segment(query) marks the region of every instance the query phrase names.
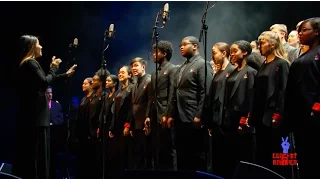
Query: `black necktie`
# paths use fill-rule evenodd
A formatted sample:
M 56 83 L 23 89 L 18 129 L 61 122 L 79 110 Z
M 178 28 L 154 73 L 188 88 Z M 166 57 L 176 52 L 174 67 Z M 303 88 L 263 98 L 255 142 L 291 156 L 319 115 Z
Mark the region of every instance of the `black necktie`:
M 138 78 L 137 82 L 137 86 L 138 88 L 141 82 L 142 78 Z
M 186 66 L 189 62 L 189 60 L 186 60 L 185 62 L 181 67 L 179 74 L 179 79 L 178 79 L 180 83 L 181 77 L 182 79 L 182 74 L 184 71 L 186 67 Z

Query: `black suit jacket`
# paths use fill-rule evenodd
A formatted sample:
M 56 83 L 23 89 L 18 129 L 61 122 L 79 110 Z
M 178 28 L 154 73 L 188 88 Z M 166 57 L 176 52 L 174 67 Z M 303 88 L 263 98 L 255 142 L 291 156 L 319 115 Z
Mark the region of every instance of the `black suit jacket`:
M 112 116 L 113 116 L 112 119 L 110 127 L 110 131 L 113 133 L 122 133 L 124 129 L 124 124 L 127 123 L 132 123 L 132 92 L 133 84 L 129 84 L 124 90 L 119 107 L 116 100 L 116 98 L 121 90 L 121 89 L 115 92 L 115 100 L 111 108 Z
M 247 117 L 251 111 L 252 107 L 253 95 L 253 90 L 255 78 L 257 71 L 248 65 L 246 65 L 239 73 L 231 92 L 230 96 L 225 98 L 225 109 L 226 109 L 224 117 L 224 126 L 229 127 L 234 125 L 235 120 L 230 118 L 235 116 L 234 112 L 235 113 L 240 114 L 240 118 L 235 121 L 239 122 L 241 117 Z M 228 86 L 226 86 L 226 92 L 228 92 Z M 238 71 L 236 68 L 233 72 Z M 228 77 L 232 76 L 232 74 Z
M 174 79 L 176 74 L 177 68 L 176 66 L 169 62 L 166 62 L 163 66 L 159 72 L 158 77 L 158 84 L 156 88 L 155 86 L 156 76 L 155 72 L 153 73 L 152 74 L 151 79 L 150 94 L 147 111 L 146 112 L 146 116 L 159 123 L 161 118 L 164 116 L 167 116 L 168 108 L 168 103 L 172 101 L 171 100 L 173 96 L 174 90 Z M 157 87 L 157 98 L 155 98 L 155 90 Z M 152 112 L 156 112 L 156 105 L 158 109 L 157 115 Z
M 175 78 L 175 86 L 172 100 L 171 101 L 168 113 L 168 116 L 180 119 L 182 122 L 189 123 L 193 122 L 195 117 L 202 118 L 202 112 L 204 107 L 205 93 L 205 86 L 204 88 L 205 80 L 205 64 L 207 67 L 207 94 L 208 96 L 210 86 L 210 82 L 211 82 L 213 78 L 212 71 L 212 67 L 207 63 L 205 61 L 200 55 L 195 55 L 188 61 L 190 61 L 186 66 L 185 70 L 183 71 L 182 76 L 179 83 L 179 73 L 182 66 L 178 69 Z
M 219 75 L 215 74 L 214 78 L 212 81 L 210 88 L 208 102 L 208 108 L 205 113 L 206 114 L 205 119 L 205 125 L 210 129 L 211 129 L 216 125 L 220 125 L 222 121 L 224 102 L 225 95 L 226 81 L 230 74 L 237 68 L 230 63 L 226 66 L 225 70 L 216 73 L 220 73 Z
M 262 121 L 263 124 L 270 127 L 272 124 L 272 117 L 273 113 L 279 114 L 279 115 L 283 116 L 284 104 L 284 97 L 289 70 L 290 65 L 287 61 L 279 58 L 275 58 L 271 65 L 270 70 L 268 76 L 268 86 L 266 98 L 266 103 L 264 107 L 258 107 L 261 103 L 257 102 L 260 100 L 259 97 L 255 97 L 253 103 L 253 111 L 251 115 L 253 125 L 254 124 L 259 123 L 257 122 L 262 120 L 260 119 L 256 119 L 256 114 L 255 109 L 258 108 L 264 108 L 264 113 Z M 263 69 L 265 65 L 265 63 L 263 63 L 261 69 Z M 256 87 L 257 83 L 255 83 Z M 259 70 L 258 75 L 260 72 Z
M 50 121 L 52 124 L 53 125 L 59 125 L 63 124 L 64 121 L 63 114 L 61 106 L 61 104 L 56 102 L 57 101 L 51 101 L 50 116 Z
M 289 125 L 290 130 L 295 130 L 306 124 L 310 125 L 313 124 L 319 124 L 319 118 L 320 117 L 316 116 L 312 118 L 310 116 L 312 109 L 313 104 L 317 101 L 319 102 L 320 82 L 320 46 L 316 47 L 316 48 L 305 53 L 293 62 L 290 68 L 288 78 L 286 91 L 285 108 L 285 115 L 286 125 Z
M 19 83 L 21 83 L 21 87 L 25 87 L 23 92 L 19 93 L 20 103 L 20 108 L 17 121 L 17 125 L 25 128 L 29 126 L 50 126 L 50 113 L 46 96 L 46 87 L 50 84 L 55 80 L 57 71 L 58 71 L 58 67 L 54 67 L 50 68 L 48 75 L 46 75 L 38 62 L 34 58 L 26 61 L 20 65 L 19 74 Z
M 91 137 L 95 137 L 99 138 L 99 134 L 97 132 L 101 125 L 102 119 L 101 120 L 102 116 L 103 109 L 102 104 L 103 106 L 103 101 L 105 101 L 106 100 L 102 98 L 107 97 L 103 95 L 106 92 L 100 92 L 102 93 L 98 94 L 96 92 L 92 94 L 92 97 L 89 103 L 88 108 L 88 119 L 87 119 L 89 127 L 89 132 Z
M 132 92 L 132 116 L 133 120 L 132 122 L 134 126 L 134 129 L 141 129 L 141 131 L 144 127 L 144 122 L 146 118 L 146 113 L 149 99 L 150 95 L 150 87 L 149 89 L 151 79 L 151 75 L 147 74 L 145 74 L 142 78 L 139 87 L 137 82 L 133 85 Z

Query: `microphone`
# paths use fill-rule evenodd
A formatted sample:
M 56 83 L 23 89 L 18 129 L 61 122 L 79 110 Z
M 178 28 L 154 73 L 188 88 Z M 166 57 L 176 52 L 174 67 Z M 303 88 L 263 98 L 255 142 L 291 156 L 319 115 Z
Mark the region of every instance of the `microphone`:
M 112 38 L 112 37 L 114 33 L 114 24 L 110 24 L 108 32 L 108 38 Z
M 162 22 L 163 26 L 165 26 L 166 22 L 169 18 L 169 5 L 167 2 L 164 6 L 162 16 L 163 24 Z
M 73 51 L 71 50 L 77 48 L 79 44 L 78 43 L 78 38 L 75 38 L 73 41 L 73 43 L 69 44 L 69 52 Z
M 78 45 L 78 38 L 75 38 L 73 42 L 73 45 L 76 49 Z

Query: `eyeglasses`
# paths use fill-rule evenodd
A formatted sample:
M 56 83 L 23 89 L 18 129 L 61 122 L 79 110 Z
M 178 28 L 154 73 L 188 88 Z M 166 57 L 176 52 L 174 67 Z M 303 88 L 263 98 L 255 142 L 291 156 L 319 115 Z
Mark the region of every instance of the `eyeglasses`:
M 303 32 L 303 33 L 314 29 L 305 28 L 302 28 L 302 30 L 301 28 L 299 32 Z
M 184 44 L 180 44 L 179 47 L 180 48 L 183 46 L 187 46 L 189 44 L 194 44 L 192 43 L 186 43 Z

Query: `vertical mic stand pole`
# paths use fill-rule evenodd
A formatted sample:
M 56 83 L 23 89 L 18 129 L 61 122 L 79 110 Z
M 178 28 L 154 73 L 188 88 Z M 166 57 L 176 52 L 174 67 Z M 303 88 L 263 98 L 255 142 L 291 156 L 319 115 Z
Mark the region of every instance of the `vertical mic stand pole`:
M 158 92 L 157 88 L 158 84 L 158 69 L 161 65 L 158 61 L 158 40 L 159 42 L 158 36 L 159 38 L 159 34 L 157 31 L 159 21 L 160 13 L 159 11 L 156 16 L 154 28 L 153 26 L 153 32 L 152 41 L 155 41 L 156 58 L 156 62 L 155 80 L 155 96 L 153 99 L 153 104 L 155 107 L 156 126 L 159 126 L 158 119 L 158 102 L 157 98 Z M 158 147 L 157 145 L 156 156 L 156 162 L 155 166 L 157 167 L 159 165 L 157 165 L 159 161 L 159 156 Z M 156 133 L 157 141 L 159 138 L 159 133 L 157 130 Z M 158 129 L 157 127 L 156 129 Z
M 154 29 L 155 46 L 156 50 L 156 63 L 155 80 L 155 93 L 154 104 L 156 108 L 156 120 L 158 117 L 158 98 L 157 100 L 158 92 L 157 88 L 158 86 L 158 69 L 161 65 L 158 61 L 158 41 L 159 33 L 157 31 L 157 26 L 159 22 L 159 19 L 160 13 L 158 12 L 156 17 Z M 156 165 L 158 168 L 159 160 L 159 147 L 157 147 L 156 155 L 156 159 L 157 165 Z M 159 132 L 160 131 L 156 131 L 157 139 L 158 140 L 160 135 Z M 157 125 L 159 126 L 158 122 Z
M 110 44 L 105 44 L 107 43 L 108 33 L 109 33 L 107 29 L 104 34 L 104 39 L 101 63 L 102 83 L 102 109 L 101 107 L 102 114 L 102 118 L 100 115 L 100 124 L 102 136 L 102 179 L 105 179 L 105 175 L 106 167 L 105 169 L 106 153 L 106 114 L 105 110 L 106 92 L 106 79 L 107 73 L 106 66 L 107 68 L 107 63 L 104 57 L 104 54 L 107 49 L 108 49 L 109 45 Z
M 205 73 L 204 90 L 205 95 L 204 98 L 204 110 L 207 110 L 207 103 L 208 105 L 207 98 L 207 70 L 208 72 L 207 65 L 207 33 L 208 27 L 206 24 L 206 17 L 209 6 L 209 1 L 207 1 L 205 11 L 202 20 L 202 25 L 199 40 L 200 43 L 203 38 L 204 45 L 204 49 L 205 69 Z M 212 148 L 211 146 L 212 142 L 210 136 L 209 138 L 209 158 L 207 157 L 208 160 L 207 161 L 209 164 L 210 165 L 207 167 L 211 167 L 211 168 L 208 168 L 208 172 L 211 172 L 212 167 L 212 160 L 211 161 Z M 204 37 L 203 35 L 204 32 Z M 203 118 L 202 116 L 201 118 Z
M 66 115 L 66 124 L 67 134 L 65 147 L 65 151 L 66 155 L 64 159 L 67 161 L 67 155 L 69 152 L 69 147 L 70 129 L 71 110 L 72 104 L 72 99 L 71 95 L 72 81 L 73 74 L 72 73 L 70 77 L 66 79 L 65 83 L 67 84 L 67 89 L 68 109 Z M 77 47 L 72 44 L 70 44 L 69 47 L 69 53 L 71 54 L 72 60 L 68 62 L 68 69 L 72 67 L 73 63 L 74 65 L 76 60 L 75 54 L 76 48 Z M 65 163 L 65 167 L 66 179 L 70 179 L 70 176 L 68 167 L 67 163 Z

